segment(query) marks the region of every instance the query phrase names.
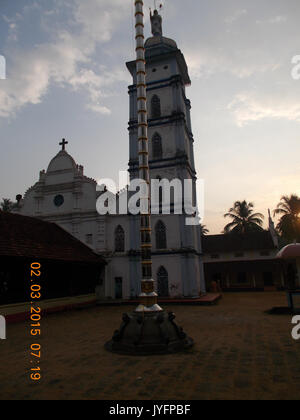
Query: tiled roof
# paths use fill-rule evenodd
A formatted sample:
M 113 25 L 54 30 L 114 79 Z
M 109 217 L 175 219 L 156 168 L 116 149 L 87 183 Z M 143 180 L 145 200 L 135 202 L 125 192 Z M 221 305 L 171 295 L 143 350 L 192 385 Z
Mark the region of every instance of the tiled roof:
M 11 257 L 22 257 L 38 259 L 47 259 L 59 261 L 80 262 L 98 264 L 104 264 L 105 260 L 88 247 L 56 224 L 39 220 L 39 219 L 0 211 L 0 256 Z
M 233 234 L 233 233 L 218 235 L 206 235 L 202 237 L 202 243 L 203 253 L 233 252 L 238 251 L 266 250 L 275 249 L 275 248 L 271 235 L 269 231 L 262 231 L 260 232 L 254 232 L 246 234 Z

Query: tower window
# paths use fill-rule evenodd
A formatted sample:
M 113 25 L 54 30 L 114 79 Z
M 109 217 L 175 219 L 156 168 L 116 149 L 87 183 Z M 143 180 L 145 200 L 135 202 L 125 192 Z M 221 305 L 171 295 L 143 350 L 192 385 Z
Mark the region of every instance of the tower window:
M 161 221 L 158 221 L 155 227 L 156 237 L 156 248 L 161 250 L 167 248 L 167 239 L 166 228 L 165 224 Z
M 116 227 L 115 234 L 115 252 L 124 252 L 125 250 L 125 233 L 123 228 L 120 225 Z
M 154 95 L 151 100 L 151 112 L 152 118 L 157 118 L 161 117 L 161 103 L 160 98 L 156 95 Z
M 162 158 L 163 153 L 162 146 L 162 140 L 161 136 L 157 133 L 155 133 L 152 139 L 152 154 L 154 159 L 158 159 Z

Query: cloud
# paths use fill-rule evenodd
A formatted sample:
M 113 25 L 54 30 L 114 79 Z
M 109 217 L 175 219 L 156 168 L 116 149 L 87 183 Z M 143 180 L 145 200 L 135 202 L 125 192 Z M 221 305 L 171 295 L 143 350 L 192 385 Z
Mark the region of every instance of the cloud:
M 118 82 L 127 80 L 127 74 L 119 69 L 113 69 L 109 70 L 102 66 L 101 67 L 98 75 L 93 70 L 89 69 L 83 69 L 76 74 L 67 81 L 72 87 L 76 91 L 83 88 L 87 91 L 89 95 L 90 101 L 86 106 L 86 108 L 95 112 L 108 115 L 111 113 L 109 109 L 101 104 L 101 100 L 109 96 L 109 94 L 103 92 L 102 89 L 108 86 L 112 86 Z
M 233 51 L 219 50 L 203 47 L 196 52 L 187 52 L 186 57 L 187 61 L 192 78 L 196 78 L 208 77 L 218 73 L 229 73 L 240 79 L 248 78 L 258 73 L 272 72 L 278 69 L 281 65 L 277 58 L 265 52 L 251 48 L 245 49 L 236 49 Z
M 258 98 L 254 93 L 246 92 L 237 94 L 233 100 L 233 101 L 228 104 L 227 109 L 232 112 L 238 126 L 242 127 L 251 122 L 259 121 L 265 119 L 285 119 L 289 121 L 293 121 L 300 122 L 300 103 L 296 100 L 290 100 L 273 96 L 271 97 L 267 97 Z
M 231 16 L 226 17 L 224 21 L 225 23 L 230 25 L 237 21 L 238 20 L 243 16 L 247 15 L 248 13 L 246 9 L 236 10 Z
M 128 10 L 131 11 L 131 8 L 127 7 L 130 5 L 130 0 L 114 0 L 111 2 L 107 2 L 107 0 L 76 0 L 76 8 L 74 15 L 77 23 L 82 25 L 82 36 L 84 36 L 91 40 L 104 42 L 110 40 L 113 32 L 116 28 L 121 20 L 128 14 Z
M 275 17 L 270 19 L 269 22 L 275 24 L 287 22 L 287 16 L 277 16 Z
M 263 20 L 256 20 L 256 23 L 259 24 L 278 24 L 287 22 L 288 19 L 287 16 L 278 15 L 278 16 L 273 17 Z
M 111 111 L 100 102 L 108 95 L 103 91 L 115 83 L 126 80 L 126 75 L 118 69 L 109 69 L 104 66 L 94 70 L 95 66 L 93 58 L 97 46 L 110 40 L 119 23 L 124 17 L 125 7 L 128 8 L 128 1 L 115 0 L 109 4 L 103 0 L 89 0 L 81 1 L 77 0 L 68 4 L 71 8 L 70 20 L 71 30 L 67 27 L 56 32 L 56 28 L 51 29 L 51 20 L 48 24 L 50 42 L 46 42 L 26 49 L 15 47 L 10 59 L 9 77 L 1 87 L 0 96 L 0 117 L 9 117 L 15 115 L 20 109 L 29 104 L 40 104 L 52 85 L 57 85 L 77 91 L 84 91 L 89 99 L 85 107 L 92 111 L 108 115 Z M 15 25 L 15 21 L 7 18 L 9 24 Z M 55 1 L 57 7 L 62 7 L 62 3 Z M 47 13 L 47 17 L 51 19 L 52 14 Z M 32 9 L 36 8 L 36 3 L 32 4 Z M 28 14 L 30 9 L 26 5 Z M 64 2 L 64 6 L 69 3 Z
M 15 43 L 18 39 L 19 22 L 23 20 L 23 17 L 18 13 L 13 17 L 9 17 L 5 15 L 2 15 L 2 19 L 3 19 L 6 24 L 7 22 L 8 28 L 8 35 L 7 40 L 10 41 L 15 41 Z

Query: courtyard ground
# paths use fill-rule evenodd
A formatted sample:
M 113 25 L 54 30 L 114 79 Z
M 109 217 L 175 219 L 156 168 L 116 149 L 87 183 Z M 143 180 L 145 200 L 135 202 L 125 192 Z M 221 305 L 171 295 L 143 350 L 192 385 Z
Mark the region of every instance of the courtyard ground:
M 0 399 L 23 399 L 27 400 L 46 399 L 194 399 L 300 399 L 300 341 L 294 341 L 291 336 L 291 315 L 268 315 L 263 312 L 274 306 L 286 306 L 285 293 L 272 292 L 267 293 L 248 293 L 226 294 L 217 306 L 167 306 L 166 310 L 174 310 L 178 322 L 195 341 L 194 348 L 182 354 L 140 357 L 115 355 L 105 351 L 103 345 L 119 326 L 122 313 L 131 311 L 133 307 L 96 307 L 48 316 L 42 320 L 42 339 L 32 340 L 28 323 L 8 325 L 7 340 L 0 342 L 0 364 L 1 368 Z M 31 360 L 29 347 L 35 340 L 42 345 L 41 367 L 43 376 L 40 382 L 34 384 L 29 378 Z

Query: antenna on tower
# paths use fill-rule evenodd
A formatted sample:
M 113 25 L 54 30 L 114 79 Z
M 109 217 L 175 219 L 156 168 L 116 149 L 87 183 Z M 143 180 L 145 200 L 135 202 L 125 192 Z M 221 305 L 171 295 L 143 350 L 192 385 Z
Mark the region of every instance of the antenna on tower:
M 159 11 L 161 11 L 165 8 L 164 7 L 163 3 L 160 3 L 159 6 Z M 157 10 L 157 0 L 153 0 L 154 2 L 154 10 Z M 150 14 L 152 14 L 152 8 L 150 7 L 149 6 Z
M 154 10 L 157 10 L 157 0 L 154 0 Z M 163 9 L 163 5 L 162 1 L 159 5 L 159 10 L 162 10 Z M 151 11 L 151 8 L 150 9 Z

